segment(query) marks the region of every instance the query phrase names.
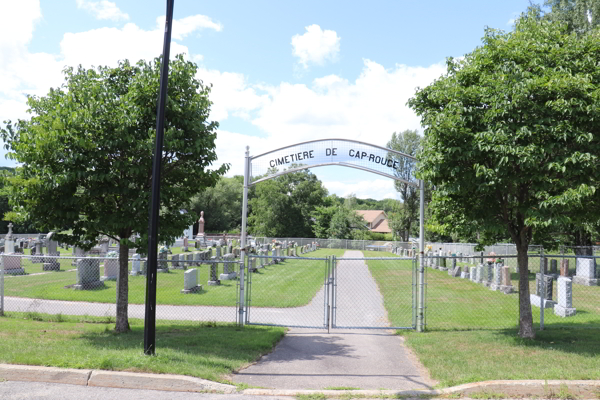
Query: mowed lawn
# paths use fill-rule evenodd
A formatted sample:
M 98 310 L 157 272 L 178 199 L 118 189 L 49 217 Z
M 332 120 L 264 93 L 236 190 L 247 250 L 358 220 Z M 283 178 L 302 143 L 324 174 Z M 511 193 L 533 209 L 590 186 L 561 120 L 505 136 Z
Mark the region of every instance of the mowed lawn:
M 308 304 L 322 286 L 326 273 L 326 260 L 286 259 L 284 262 L 267 266 L 252 275 L 252 306 L 257 307 L 296 307 Z M 92 290 L 75 290 L 69 287 L 77 282 L 76 271 L 70 265 L 70 260 L 61 260 L 63 271 L 19 276 L 5 276 L 5 295 L 9 296 L 56 300 L 80 301 L 106 303 L 114 303 L 116 296 L 116 281 L 106 281 L 103 288 Z M 208 286 L 210 266 L 202 265 L 197 267 L 199 284 L 203 284 L 203 290 L 192 294 L 180 294 L 184 281 L 184 270 L 172 270 L 168 273 L 160 273 L 157 277 L 157 304 L 177 305 L 236 306 L 238 291 L 238 280 L 221 281 L 220 286 Z M 146 276 L 129 276 L 129 303 L 134 304 L 144 304 L 145 298 Z M 344 250 L 323 249 L 303 254 L 301 258 L 324 258 L 330 255 L 342 255 Z M 218 273 L 222 272 L 223 265 L 221 262 Z M 32 264 L 37 268 L 41 269 L 41 264 Z M 30 264 L 24 260 L 23 264 Z
M 0 318 L 0 363 L 51 366 L 64 368 L 93 369 L 138 372 L 180 374 L 228 383 L 229 375 L 257 360 L 264 354 L 270 352 L 285 333 L 285 328 L 249 326 L 240 328 L 232 324 L 187 322 L 183 321 L 157 321 L 156 332 L 156 356 L 146 356 L 143 352 L 144 320 L 130 319 L 131 333 L 114 334 L 114 318 L 85 317 L 12 312 Z
M 524 340 L 517 337 L 518 311 L 518 294 L 504 294 L 466 280 L 449 276 L 447 272 L 426 268 L 426 332 L 399 331 L 405 338 L 405 343 L 414 350 L 420 360 L 429 370 L 433 379 L 438 380 L 441 386 L 450 386 L 477 381 L 509 379 L 600 379 L 600 287 L 573 285 L 573 301 L 578 315 L 568 318 L 560 318 L 547 308 L 545 312 L 545 327 L 543 331 L 539 331 L 540 309 L 536 307 L 532 308 L 536 335 L 535 340 Z M 396 297 L 398 288 L 406 286 L 409 265 L 405 277 L 399 278 L 396 284 L 389 282 L 396 272 L 386 269 L 385 265 L 392 267 L 392 263 L 374 264 L 369 260 L 369 267 L 383 294 L 391 323 L 396 324 L 403 321 L 406 303 L 388 300 Z M 536 275 L 530 274 L 530 287 L 533 293 Z M 380 257 L 382 253 L 364 252 L 365 256 Z M 513 285 L 517 286 L 517 275 L 512 273 Z M 556 299 L 556 282 L 554 282 L 554 298 Z M 536 265 L 533 257 L 529 266 Z M 392 253 L 387 253 L 387 257 L 395 257 Z

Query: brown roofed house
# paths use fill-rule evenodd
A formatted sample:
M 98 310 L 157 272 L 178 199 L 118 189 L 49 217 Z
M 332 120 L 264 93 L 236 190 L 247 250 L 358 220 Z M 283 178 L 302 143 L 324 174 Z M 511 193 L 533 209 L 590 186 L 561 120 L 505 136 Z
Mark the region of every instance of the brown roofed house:
M 388 225 L 387 216 L 383 210 L 356 210 L 357 213 L 362 216 L 364 220 L 365 220 L 370 231 L 380 233 L 390 233 L 392 232 Z

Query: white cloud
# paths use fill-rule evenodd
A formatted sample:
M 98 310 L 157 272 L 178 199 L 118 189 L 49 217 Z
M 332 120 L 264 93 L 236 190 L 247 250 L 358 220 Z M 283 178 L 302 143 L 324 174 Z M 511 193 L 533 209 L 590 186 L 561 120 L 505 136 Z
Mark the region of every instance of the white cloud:
M 213 22 L 211 18 L 207 16 L 198 14 L 173 21 L 172 39 L 181 40 L 190 34 L 199 30 L 200 29 L 212 29 L 218 32 L 222 31 L 223 27 L 220 23 Z M 165 24 L 165 16 L 157 17 L 157 26 L 161 29 L 163 29 Z
M 421 129 L 420 120 L 406 104 L 407 100 L 414 95 L 415 87 L 424 87 L 446 71 L 443 63 L 435 64 L 428 67 L 411 67 L 404 65 L 397 65 L 391 69 L 387 69 L 372 60 L 365 60 L 363 70 L 354 83 L 332 74 L 315 80 L 311 87 L 301 84 L 282 83 L 278 86 L 266 88 L 270 98 L 259 111 L 252 122 L 274 140 L 290 143 L 318 139 L 339 137 L 360 140 L 379 145 L 385 145 L 393 132 L 408 129 Z
M 258 109 L 268 101 L 267 94 L 259 94 L 256 88 L 248 84 L 246 78 L 242 73 L 222 72 L 215 70 L 210 70 L 203 68 L 199 68 L 196 78 L 202 80 L 205 85 L 212 84 L 210 99 L 213 103 L 211 110 L 210 118 L 219 121 L 229 118 L 230 114 L 246 119 L 250 118 L 250 111 Z
M 323 65 L 328 61 L 336 62 L 340 49 L 340 38 L 334 30 L 322 30 L 319 25 L 313 24 L 305 28 L 306 32 L 302 35 L 294 35 L 291 42 L 293 50 L 293 55 L 299 59 L 299 63 L 306 69 L 312 64 L 319 65 Z
M 114 2 L 112 2 L 105 0 L 96 1 L 82 0 L 76 0 L 77 7 L 87 11 L 94 15 L 97 19 L 102 20 L 113 20 L 111 21 L 129 20 L 129 15 L 121 11 Z

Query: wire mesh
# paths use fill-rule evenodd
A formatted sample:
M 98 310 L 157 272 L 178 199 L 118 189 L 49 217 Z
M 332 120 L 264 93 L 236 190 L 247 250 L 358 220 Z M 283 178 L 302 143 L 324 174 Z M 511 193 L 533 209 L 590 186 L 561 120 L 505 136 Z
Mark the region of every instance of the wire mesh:
M 310 257 L 310 251 L 303 252 L 303 257 L 288 256 L 288 249 L 275 248 L 261 251 L 259 255 L 248 255 L 248 278 L 246 310 L 246 324 L 267 325 L 326 329 L 328 325 L 329 287 L 330 268 L 329 259 Z M 300 250 L 296 250 L 296 254 L 300 255 Z
M 16 255 L 1 255 L 2 265 L 6 275 L 4 281 L 5 311 L 33 312 L 53 314 L 84 315 L 115 318 L 116 314 L 117 284 L 119 266 L 118 257 L 71 257 Z M 230 271 L 238 269 L 239 262 L 232 257 L 215 258 L 216 249 L 209 249 L 202 252 L 192 252 L 177 254 L 160 253 L 158 263 L 156 316 L 158 320 L 174 320 L 235 322 L 237 297 L 236 278 Z M 128 317 L 144 319 L 145 311 L 146 273 L 147 260 L 136 255 L 128 260 Z
M 416 276 L 415 271 L 416 265 L 413 258 L 365 258 L 335 257 L 334 262 L 334 281 L 335 289 L 334 294 L 335 316 L 332 322 L 332 328 L 349 329 L 414 329 L 416 325 Z
M 183 252 L 180 247 L 158 254 L 157 320 L 222 321 L 285 325 L 286 326 L 336 327 L 414 327 L 421 306 L 416 296 L 420 283 L 414 275 L 416 250 L 412 246 L 391 246 L 395 254 L 382 253 L 383 258 L 347 257 L 328 261 L 336 250 L 314 253 L 320 246 L 315 239 L 267 239 L 266 244 L 255 243 L 248 258 L 247 282 L 240 282 L 240 249 L 231 244 Z M 518 324 L 520 275 L 516 255 L 460 252 L 466 248 L 455 247 L 454 251 L 429 250 L 425 258 L 424 321 L 428 330 L 513 329 Z M 44 255 L 0 254 L 0 310 L 115 317 L 118 259 L 107 255 L 64 257 Z M 576 255 L 574 249 L 559 250 L 562 254 L 545 254 L 541 248 L 529 249 L 527 285 L 535 325 L 547 329 L 557 326 L 595 327 L 600 319 L 600 256 Z M 147 260 L 135 255 L 128 260 L 129 318 L 144 318 Z M 368 311 L 385 308 L 385 314 Z M 376 322 L 359 322 L 364 317 Z
M 516 327 L 519 322 L 519 289 L 521 278 L 516 255 L 472 255 L 464 256 L 438 250 L 427 254 L 425 264 L 429 271 L 427 275 L 426 313 L 427 329 L 434 330 L 498 329 Z M 581 257 L 558 255 L 544 255 L 542 250 L 541 254 L 529 253 L 527 259 L 527 285 L 534 324 L 540 329 L 565 325 L 582 327 L 600 317 L 600 289 L 598 285 L 598 269 L 595 265 L 595 257 Z

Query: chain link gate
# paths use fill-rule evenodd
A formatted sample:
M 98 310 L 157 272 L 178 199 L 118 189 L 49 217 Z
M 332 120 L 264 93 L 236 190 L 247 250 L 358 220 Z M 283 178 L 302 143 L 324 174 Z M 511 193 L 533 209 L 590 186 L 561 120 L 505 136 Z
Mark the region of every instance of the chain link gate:
M 332 266 L 332 312 L 331 325 L 332 329 L 417 329 L 417 258 L 338 258 L 334 256 Z
M 250 325 L 280 326 L 302 328 L 328 329 L 330 317 L 330 283 L 332 258 L 293 257 L 275 256 L 262 256 L 250 254 L 247 258 L 245 304 L 240 306 L 245 309 L 244 323 Z
M 339 258 L 332 256 L 325 258 L 295 257 L 283 257 L 248 255 L 244 304 L 238 303 L 245 312 L 244 323 L 250 325 L 284 326 L 301 328 L 334 329 L 417 329 L 417 258 Z

